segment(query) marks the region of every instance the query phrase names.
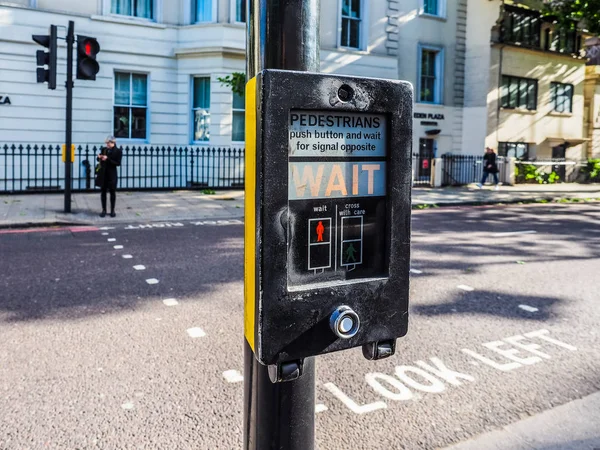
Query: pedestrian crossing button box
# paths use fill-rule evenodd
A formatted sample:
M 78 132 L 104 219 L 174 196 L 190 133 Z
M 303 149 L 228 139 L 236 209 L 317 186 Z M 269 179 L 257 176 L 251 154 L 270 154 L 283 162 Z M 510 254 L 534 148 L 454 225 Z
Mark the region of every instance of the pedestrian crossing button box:
M 409 281 L 411 196 L 412 88 L 409 82 L 276 70 L 265 70 L 247 84 L 246 262 L 246 337 L 258 360 L 264 364 L 278 364 L 359 346 L 367 346 L 369 359 L 390 355 L 395 347 L 395 340 L 407 333 Z

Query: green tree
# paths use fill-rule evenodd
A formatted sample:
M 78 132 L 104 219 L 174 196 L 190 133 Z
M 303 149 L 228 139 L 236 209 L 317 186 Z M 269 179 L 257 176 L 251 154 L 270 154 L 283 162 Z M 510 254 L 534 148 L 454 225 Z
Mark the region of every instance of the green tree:
M 545 13 L 557 16 L 559 22 L 566 25 L 571 20 L 581 21 L 586 29 L 595 34 L 600 34 L 600 0 L 544 0 L 545 8 Z
M 245 92 L 246 77 L 245 73 L 237 72 L 233 72 L 232 74 L 225 77 L 218 77 L 217 80 L 223 85 L 229 86 L 234 93 L 239 95 L 243 97 Z

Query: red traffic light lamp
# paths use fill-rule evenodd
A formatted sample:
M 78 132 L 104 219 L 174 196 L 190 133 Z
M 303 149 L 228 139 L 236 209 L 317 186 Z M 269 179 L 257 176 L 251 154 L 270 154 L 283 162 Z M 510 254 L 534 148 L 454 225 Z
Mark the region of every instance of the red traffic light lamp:
M 95 80 L 100 68 L 96 58 L 97 55 L 100 51 L 100 46 L 96 38 L 79 35 L 77 37 L 77 69 L 76 78 L 84 80 Z

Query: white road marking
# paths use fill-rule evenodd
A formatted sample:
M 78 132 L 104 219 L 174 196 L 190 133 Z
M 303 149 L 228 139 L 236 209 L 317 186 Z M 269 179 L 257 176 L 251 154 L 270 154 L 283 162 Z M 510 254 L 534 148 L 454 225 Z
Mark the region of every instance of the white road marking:
M 505 232 L 492 234 L 493 237 L 498 237 L 513 236 L 518 235 L 535 234 L 538 232 L 534 230 L 525 230 L 525 231 Z
M 197 327 L 193 327 L 186 330 L 189 336 L 193 338 L 198 338 L 206 336 L 206 334 L 201 328 Z
M 554 344 L 561 347 L 568 349 L 572 351 L 576 351 L 577 349 L 576 347 L 546 336 L 549 332 L 547 329 L 540 330 L 524 334 L 524 336 L 529 338 L 533 338 L 537 337 L 538 338 Z
M 116 238 L 108 238 L 107 241 L 110 242 L 115 242 L 116 240 Z
M 132 259 L 133 256 L 129 254 L 124 254 L 126 255 L 122 255 L 122 258 L 127 259 Z
M 144 270 L 147 268 L 143 265 L 136 265 L 132 267 L 134 268 L 134 269 L 138 271 Z
M 235 383 L 242 382 L 243 380 L 243 376 L 239 371 L 235 370 L 228 370 L 222 373 L 226 381 L 230 383 Z
M 169 306 L 175 306 L 179 304 L 177 300 L 173 298 L 168 298 L 170 299 L 164 299 L 163 301 L 164 305 Z
M 395 369 L 395 374 L 398 379 L 408 386 L 418 390 L 430 393 L 438 393 L 443 392 L 446 388 L 444 384 L 439 379 L 419 368 L 411 366 L 397 366 Z M 425 379 L 428 383 L 425 384 L 408 375 L 409 373 L 413 373 L 420 379 Z
M 103 236 L 107 236 L 110 234 L 108 232 L 104 232 L 100 234 Z
M 324 387 L 328 390 L 337 398 L 347 407 L 356 414 L 362 414 L 374 411 L 379 409 L 383 409 L 387 408 L 387 404 L 382 401 L 377 401 L 372 403 L 361 405 L 358 404 L 352 399 L 338 388 L 335 384 L 331 383 L 325 383 Z
M 134 409 L 134 404 L 131 402 L 127 402 L 123 404 L 122 403 L 121 407 L 126 410 L 130 410 Z
M 158 284 L 159 282 L 159 280 L 154 278 L 149 278 L 151 279 L 146 279 L 146 282 L 151 285 Z
M 457 288 L 466 291 L 474 291 L 474 288 L 467 285 L 458 285 Z
M 102 231 L 109 230 L 113 230 L 116 228 L 114 227 L 102 227 L 100 228 L 98 229 L 100 230 L 104 230 Z
M 536 312 L 540 309 L 534 307 L 522 304 L 518 306 L 519 308 L 524 310 L 528 312 Z
M 411 267 L 410 272 L 416 274 L 420 274 L 424 273 L 422 271 L 417 269 L 412 268 Z
M 327 406 L 323 404 L 317 404 L 315 407 L 315 411 L 316 413 L 320 413 L 325 411 L 328 410 Z
M 117 250 L 123 249 L 124 248 L 123 245 L 115 245 L 113 248 Z

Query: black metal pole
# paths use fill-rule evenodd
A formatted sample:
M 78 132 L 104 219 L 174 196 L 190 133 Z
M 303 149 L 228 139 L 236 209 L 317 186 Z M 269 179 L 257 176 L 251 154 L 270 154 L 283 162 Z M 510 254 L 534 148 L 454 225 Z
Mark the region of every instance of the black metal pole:
M 66 86 L 66 115 L 65 140 L 66 150 L 65 177 L 64 213 L 71 213 L 71 186 L 72 182 L 71 175 L 72 164 L 71 157 L 72 133 L 72 107 L 73 99 L 72 95 L 73 83 L 73 57 L 74 35 L 74 21 L 69 21 L 66 40 L 67 44 L 67 63 Z
M 248 343 L 244 339 L 244 450 L 314 450 L 315 381 L 315 359 L 310 357 L 305 360 L 301 377 L 295 380 L 281 383 L 272 383 L 268 373 L 268 368 L 257 361 Z M 320 63 L 319 12 L 319 0 L 248 0 L 247 19 L 247 79 L 251 79 L 263 69 L 277 69 L 318 72 Z

